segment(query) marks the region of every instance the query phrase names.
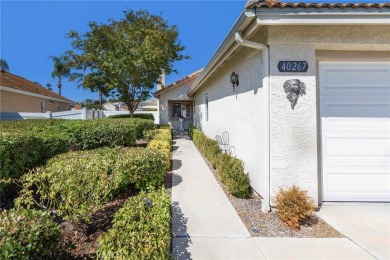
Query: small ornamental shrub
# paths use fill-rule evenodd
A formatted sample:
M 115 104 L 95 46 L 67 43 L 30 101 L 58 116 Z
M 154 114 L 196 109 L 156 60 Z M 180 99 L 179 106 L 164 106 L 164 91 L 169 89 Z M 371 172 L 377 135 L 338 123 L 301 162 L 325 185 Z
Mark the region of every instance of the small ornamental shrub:
M 234 196 L 240 198 L 247 198 L 251 196 L 251 192 L 250 182 L 248 176 L 244 172 L 244 166 L 242 161 L 227 154 L 222 154 L 218 157 L 217 168 L 217 174 L 221 177 L 222 182 L 226 184 L 230 193 Z
M 148 192 L 141 192 L 137 197 L 131 197 L 119 211 L 115 215 L 112 228 L 101 236 L 99 240 L 99 246 L 96 253 L 97 259 L 171 259 L 170 254 L 170 206 L 171 200 L 165 189 Z
M 193 138 L 193 130 L 196 129 L 193 124 L 189 124 L 188 132 L 188 136 L 189 135 L 192 140 Z
M 101 208 L 120 192 L 128 188 L 131 183 L 137 188 L 144 189 L 149 185 L 156 187 L 163 185 L 163 178 L 166 166 L 165 156 L 159 151 L 142 148 L 101 148 L 95 150 L 71 152 L 57 156 L 49 160 L 45 166 L 37 168 L 24 175 L 21 180 L 22 188 L 20 195 L 15 201 L 16 205 L 28 207 L 37 206 L 55 211 L 59 215 L 72 222 L 89 221 L 91 212 Z
M 157 129 L 171 129 L 170 125 L 168 124 L 160 124 L 156 125 Z
M 0 259 L 49 259 L 53 258 L 61 235 L 59 225 L 54 222 L 52 216 L 47 212 L 40 211 L 29 209 L 18 208 L 7 211 L 0 212 Z
M 156 134 L 152 140 L 148 143 L 148 148 L 160 150 L 165 155 L 166 161 L 166 170 L 169 170 L 170 166 L 171 157 L 172 141 L 172 137 L 171 130 L 169 129 L 156 129 Z
M 307 217 L 313 212 L 315 207 L 313 199 L 307 195 L 307 191 L 304 191 L 294 185 L 291 188 L 287 189 L 280 188 L 279 192 L 276 195 L 275 200 L 278 214 L 281 220 L 285 222 L 290 227 L 299 229 L 301 221 Z
M 248 177 L 245 173 L 243 163 L 242 161 L 227 154 L 223 154 L 221 150 L 217 141 L 209 138 L 203 133 L 195 127 L 192 131 L 194 144 L 196 145 L 198 149 L 207 159 L 217 171 L 218 176 L 220 177 L 222 182 L 226 185 L 230 193 L 234 196 L 240 198 L 246 198 L 250 197 L 251 193 L 250 181 Z

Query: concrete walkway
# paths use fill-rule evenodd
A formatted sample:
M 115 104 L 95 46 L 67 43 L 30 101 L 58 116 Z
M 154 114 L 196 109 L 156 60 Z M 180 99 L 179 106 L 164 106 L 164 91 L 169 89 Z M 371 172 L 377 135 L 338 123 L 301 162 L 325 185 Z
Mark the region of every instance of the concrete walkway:
M 172 255 L 173 259 L 309 259 L 374 259 L 371 255 L 347 238 L 317 239 L 275 238 L 252 238 L 205 162 L 192 142 L 185 134 L 175 133 L 174 140 L 172 161 L 173 165 L 172 204 L 172 222 L 173 246 Z

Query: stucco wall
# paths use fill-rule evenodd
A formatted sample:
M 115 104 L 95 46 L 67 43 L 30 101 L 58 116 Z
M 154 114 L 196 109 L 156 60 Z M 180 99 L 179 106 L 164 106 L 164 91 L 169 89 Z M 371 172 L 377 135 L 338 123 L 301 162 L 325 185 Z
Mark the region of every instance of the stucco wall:
M 1 90 L 0 93 L 0 112 L 41 112 L 41 102 L 44 102 L 45 112 L 49 111 L 53 112 L 70 110 L 69 106 L 70 104 L 64 102 L 54 101 L 54 103 L 50 103 L 48 99 L 30 96 L 12 92 Z M 59 111 L 57 105 L 59 105 Z
M 316 199 L 318 198 L 318 180 L 317 157 L 316 94 L 316 80 L 315 45 L 270 45 L 270 75 L 271 73 L 270 85 L 270 191 L 271 200 L 280 187 L 289 187 L 295 184 L 301 188 L 309 191 L 309 195 Z M 287 99 L 283 86 L 285 81 L 291 79 L 298 79 L 306 85 L 306 95 L 299 97 L 297 105 L 293 111 L 290 103 Z M 282 73 L 278 71 L 277 66 L 278 62 L 284 60 L 296 60 L 308 62 L 308 71 L 300 73 Z
M 245 172 L 249 174 L 251 185 L 260 195 L 264 192 L 264 148 L 264 98 L 262 82 L 263 77 L 262 68 L 261 51 L 248 48 L 240 48 L 237 54 L 217 71 L 194 96 L 196 109 L 195 122 L 197 127 L 201 129 L 210 138 L 214 139 L 216 135 L 222 136 L 224 131 L 229 133 L 230 145 L 235 147 L 233 155 L 244 161 Z M 239 76 L 239 85 L 234 93 L 230 79 L 230 75 L 234 70 Z M 206 122 L 204 95 L 208 91 L 209 106 L 208 119 Z
M 268 33 L 268 44 L 316 44 L 316 49 L 349 50 L 380 50 L 378 51 L 390 50 L 390 25 L 337 25 L 329 26 L 324 25 L 318 26 L 312 25 L 308 26 L 296 25 L 292 26 L 269 26 Z
M 193 100 L 187 96 L 187 94 L 190 90 L 190 88 L 195 79 L 196 78 L 186 81 L 179 85 L 174 87 L 170 90 L 161 94 L 158 98 L 159 102 L 159 107 L 160 123 L 162 124 L 166 124 L 170 123 L 175 127 L 179 126 L 180 125 L 178 119 L 171 119 L 171 117 L 168 112 L 169 112 L 169 102 L 167 101 L 170 101 Z M 190 119 L 186 119 L 185 124 L 186 128 L 189 125 L 187 124 L 192 123 L 192 118 Z

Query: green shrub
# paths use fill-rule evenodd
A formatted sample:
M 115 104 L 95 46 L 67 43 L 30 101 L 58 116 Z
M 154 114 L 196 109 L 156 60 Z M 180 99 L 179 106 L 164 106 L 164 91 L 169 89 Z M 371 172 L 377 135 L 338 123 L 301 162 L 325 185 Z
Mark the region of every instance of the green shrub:
M 20 208 L 18 209 L 12 209 L 8 211 L 4 211 L 0 213 L 0 259 L 32 259 L 53 258 L 53 254 L 56 250 L 61 234 L 59 226 L 53 221 L 53 217 L 47 212 Z
M 170 125 L 168 124 L 159 124 L 155 126 L 157 127 L 155 128 L 160 129 L 171 129 Z
M 141 192 L 137 197 L 131 197 L 119 211 L 115 215 L 112 228 L 101 236 L 99 240 L 99 246 L 96 254 L 99 259 L 171 259 L 170 254 L 170 197 L 164 189 L 147 193 Z
M 167 167 L 166 157 L 165 157 L 164 153 L 154 149 L 134 148 L 132 149 L 121 149 L 122 156 L 119 157 L 113 169 L 113 173 L 118 172 L 124 175 L 124 179 L 128 179 L 138 189 L 144 190 L 149 187 L 160 187 L 164 182 L 164 174 Z
M 82 220 L 89 221 L 90 213 L 101 208 L 120 192 L 128 188 L 130 184 L 134 184 L 137 188 L 144 189 L 149 185 L 156 187 L 163 184 L 163 178 L 166 166 L 165 156 L 161 152 L 142 148 L 121 148 L 103 148 L 87 151 L 71 152 L 57 156 L 49 160 L 46 165 L 29 172 L 22 177 L 22 190 L 19 197 L 15 201 L 16 205 L 30 207 L 35 205 L 55 211 L 66 219 L 75 222 Z
M 153 129 L 154 124 L 151 120 L 139 119 L 122 119 L 110 120 L 106 119 L 94 120 L 59 120 L 55 119 L 47 120 L 32 120 L 4 121 L 0 122 L 0 161 L 1 165 L 0 174 L 0 180 L 3 182 L 11 178 L 17 178 L 26 172 L 27 170 L 40 165 L 53 156 L 71 150 L 84 150 L 107 146 L 112 147 L 119 145 L 122 146 L 135 146 L 137 138 L 143 138 L 143 134 L 148 130 Z M 0 184 L 0 191 L 5 186 Z
M 278 214 L 281 220 L 285 222 L 290 227 L 299 229 L 301 221 L 307 217 L 313 212 L 315 207 L 313 199 L 307 195 L 307 191 L 304 191 L 294 185 L 291 188 L 287 189 L 280 188 L 279 192 L 276 195 L 275 200 Z
M 250 197 L 251 193 L 250 181 L 248 177 L 244 171 L 244 166 L 242 161 L 227 154 L 220 154 L 218 158 L 217 167 L 217 173 L 220 177 L 222 181 L 226 184 L 230 193 L 234 196 L 240 198 L 246 198 Z
M 154 118 L 153 114 L 149 113 L 144 113 L 146 114 L 133 114 L 133 116 L 131 117 L 131 115 L 130 114 L 114 115 L 109 116 L 108 118 L 140 118 L 143 119 L 153 120 L 154 123 Z
M 164 154 L 166 159 L 166 170 L 169 170 L 170 166 L 171 157 L 172 143 L 172 137 L 171 130 L 169 129 L 158 129 L 157 128 L 155 137 L 150 141 L 149 142 L 147 147 L 153 149 L 161 150 Z
M 199 151 L 203 154 L 212 165 L 213 167 L 217 169 L 217 173 L 220 177 L 223 183 L 225 183 L 229 191 L 233 196 L 241 198 L 246 198 L 250 197 L 251 193 L 250 181 L 248 177 L 245 173 L 242 161 L 227 154 L 222 154 L 221 150 L 217 141 L 210 139 L 199 130 L 195 128 L 192 130 L 193 140 L 194 144 L 198 147 Z
M 193 130 L 196 129 L 193 124 L 189 124 L 188 132 L 188 136 L 189 135 L 192 140 L 193 138 Z

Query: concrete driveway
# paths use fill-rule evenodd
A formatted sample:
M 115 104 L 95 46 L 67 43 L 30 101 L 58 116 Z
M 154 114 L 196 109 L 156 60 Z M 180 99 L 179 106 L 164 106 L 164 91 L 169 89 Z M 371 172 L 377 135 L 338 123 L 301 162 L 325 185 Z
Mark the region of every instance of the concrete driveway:
M 324 204 L 317 214 L 321 218 L 351 240 L 377 259 L 390 259 L 390 204 L 380 203 L 366 203 L 364 204 Z

